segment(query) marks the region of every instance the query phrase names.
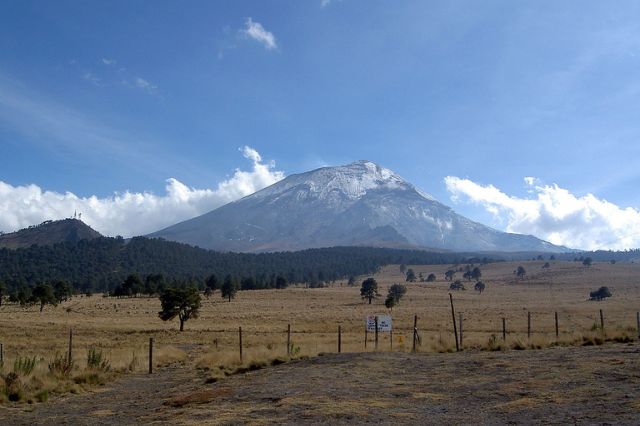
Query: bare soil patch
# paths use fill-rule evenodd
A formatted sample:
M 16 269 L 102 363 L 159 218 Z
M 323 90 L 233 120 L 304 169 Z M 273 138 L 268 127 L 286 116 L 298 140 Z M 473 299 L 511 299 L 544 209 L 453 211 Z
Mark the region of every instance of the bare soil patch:
M 588 347 L 561 347 L 534 351 L 466 352 L 453 354 L 367 353 L 330 354 L 267 368 L 231 377 L 213 384 L 205 384 L 203 374 L 188 363 L 163 368 L 153 375 L 125 376 L 101 392 L 67 397 L 37 406 L 7 409 L 0 407 L 0 422 L 6 424 L 75 424 L 88 425 L 145 423 L 166 424 L 358 424 L 366 423 L 401 424 L 637 424 L 640 407 L 640 345 L 633 343 Z

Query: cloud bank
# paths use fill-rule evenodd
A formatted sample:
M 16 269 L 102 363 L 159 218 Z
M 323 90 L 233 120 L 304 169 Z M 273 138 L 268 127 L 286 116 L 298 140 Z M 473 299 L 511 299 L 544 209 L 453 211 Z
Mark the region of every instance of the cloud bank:
M 624 208 L 593 195 L 576 196 L 569 191 L 556 185 L 540 185 L 538 178 L 526 177 L 525 182 L 529 187 L 530 198 L 521 198 L 508 195 L 492 185 L 481 185 L 469 180 L 447 175 L 445 179 L 446 187 L 452 195 L 452 200 L 457 201 L 464 197 L 467 201 L 481 205 L 506 225 L 506 231 L 527 234 L 531 234 L 556 244 L 585 250 L 605 249 L 620 250 L 640 247 L 640 210 L 629 207 Z
M 246 146 L 240 149 L 244 157 L 252 162 L 252 168 L 248 171 L 236 169 L 231 177 L 217 184 L 216 189 L 201 189 L 191 188 L 174 178 L 167 179 L 165 195 L 157 195 L 148 192 L 140 193 L 127 192 L 115 194 L 111 197 L 101 198 L 94 196 L 83 198 L 69 192 L 63 194 L 44 190 L 37 185 L 15 186 L 0 181 L 0 231 L 9 232 L 46 221 L 67 218 L 73 215 L 74 211 L 81 212 L 83 221 L 101 233 L 110 236 L 120 235 L 127 237 L 146 234 L 176 223 L 199 215 L 259 190 L 284 178 L 284 173 L 274 169 L 275 165 L 263 163 L 261 156 L 255 149 Z

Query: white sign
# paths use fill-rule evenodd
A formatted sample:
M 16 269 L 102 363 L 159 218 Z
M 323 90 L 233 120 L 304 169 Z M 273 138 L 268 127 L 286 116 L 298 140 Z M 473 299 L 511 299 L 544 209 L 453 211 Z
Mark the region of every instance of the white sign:
M 367 331 L 371 332 L 375 332 L 375 328 L 376 316 L 378 320 L 378 332 L 392 332 L 392 319 L 390 315 L 368 315 L 366 318 L 366 327 Z

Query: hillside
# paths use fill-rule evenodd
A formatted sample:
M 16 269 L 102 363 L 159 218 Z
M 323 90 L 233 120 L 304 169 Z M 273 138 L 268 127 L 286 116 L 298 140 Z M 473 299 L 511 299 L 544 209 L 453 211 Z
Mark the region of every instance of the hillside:
M 32 226 L 12 233 L 4 234 L 0 235 L 0 248 L 4 248 L 15 249 L 29 247 L 33 245 L 47 246 L 63 242 L 77 242 L 83 240 L 90 240 L 101 237 L 102 235 L 81 221 L 76 219 L 65 219 L 57 221 L 46 221 L 39 225 Z
M 275 184 L 242 199 L 228 204 L 203 215 L 156 232 L 152 236 L 221 251 L 254 252 L 276 251 L 338 246 L 359 246 L 436 249 L 468 252 L 491 251 L 514 252 L 518 251 L 559 252 L 568 250 L 531 236 L 501 232 L 463 217 L 406 181 L 392 171 L 368 161 L 359 161 L 345 166 L 328 167 L 290 176 Z
M 101 237 L 97 239 L 58 243 L 50 246 L 33 246 L 16 250 L 0 249 L 0 281 L 6 282 L 11 290 L 44 281 L 62 280 L 70 282 L 76 289 L 84 291 L 99 291 L 110 290 L 119 284 L 130 274 L 138 274 L 143 277 L 150 274 L 163 274 L 167 280 L 186 280 L 201 285 L 209 275 L 215 274 L 221 279 L 230 274 L 239 278 L 252 277 L 256 279 L 252 288 L 268 288 L 275 275 L 281 275 L 289 282 L 302 282 L 316 284 L 350 276 L 374 273 L 382 266 L 395 263 L 416 264 L 438 264 L 469 261 L 478 262 L 484 260 L 474 254 L 429 252 L 425 251 L 359 247 L 339 247 L 290 252 L 251 254 L 243 253 L 224 253 L 206 250 L 179 243 L 141 237 L 130 239 Z

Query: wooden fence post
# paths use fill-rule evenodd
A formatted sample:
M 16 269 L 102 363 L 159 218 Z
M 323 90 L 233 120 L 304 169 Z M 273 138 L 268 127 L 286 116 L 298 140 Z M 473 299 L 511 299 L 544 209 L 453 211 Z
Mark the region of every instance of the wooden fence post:
M 153 350 L 154 338 L 150 336 L 149 343 L 149 347 L 148 366 L 148 374 L 152 374 L 153 372 Z
M 453 325 L 454 331 L 454 335 L 456 347 L 456 351 L 459 351 L 459 345 L 457 329 L 456 322 L 454 307 L 453 302 L 452 295 L 453 294 L 449 293 L 450 299 L 451 308 Z
M 239 330 L 239 349 L 240 363 L 244 362 L 243 361 L 243 354 L 242 335 L 242 328 L 240 325 Z
M 71 365 L 73 359 L 72 356 L 72 348 L 73 334 L 72 329 L 70 329 L 69 334 L 68 353 L 68 364 Z
M 391 329 L 390 332 L 390 351 L 393 351 L 393 329 Z
M 338 328 L 338 353 L 341 353 L 342 342 L 341 335 L 341 325 L 339 325 Z
M 378 317 L 376 314 L 375 319 L 375 350 L 379 349 L 378 348 Z
M 502 319 L 502 327 L 503 341 L 506 341 L 506 319 L 504 316 Z
M 416 352 L 417 338 L 417 322 L 418 316 L 416 315 L 414 315 L 414 320 L 413 335 L 413 339 L 412 352 Z
M 365 326 L 365 336 L 364 343 L 365 351 L 367 347 L 368 335 L 368 322 Z
M 531 313 L 529 312 L 527 312 L 527 334 L 529 340 L 531 337 Z
M 292 325 L 288 324 L 287 331 L 287 351 L 286 349 L 287 356 L 290 356 L 291 352 L 291 326 Z
M 4 358 L 3 345 L 4 344 L 0 343 L 0 366 L 1 368 L 4 364 Z
M 460 347 L 462 350 L 463 344 L 463 314 L 461 313 L 459 313 L 459 335 Z
M 603 311 L 601 308 L 599 311 L 601 327 L 601 331 L 604 336 L 604 320 Z
M 638 337 L 640 340 L 640 312 L 637 312 L 636 314 L 637 326 Z
M 556 341 L 558 340 L 559 336 L 559 324 L 558 317 L 558 313 L 556 310 L 555 315 L 555 329 Z

